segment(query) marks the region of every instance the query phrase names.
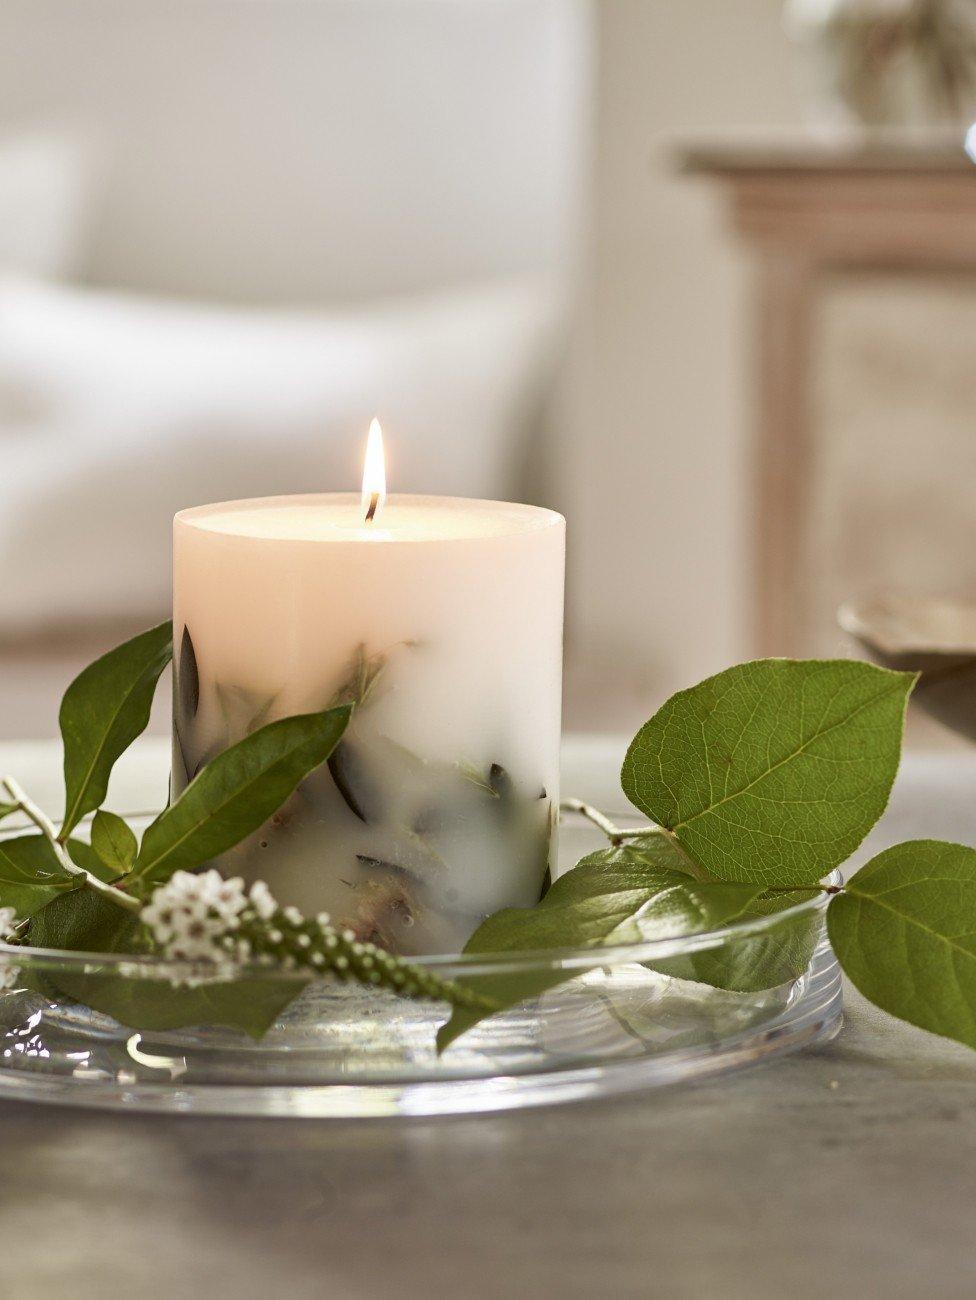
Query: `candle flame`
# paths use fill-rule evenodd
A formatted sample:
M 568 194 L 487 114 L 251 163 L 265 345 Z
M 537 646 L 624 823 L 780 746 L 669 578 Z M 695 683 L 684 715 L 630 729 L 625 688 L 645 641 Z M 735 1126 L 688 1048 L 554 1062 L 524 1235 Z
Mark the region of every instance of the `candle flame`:
M 372 521 L 385 501 L 386 495 L 385 459 L 381 426 L 375 417 L 370 424 L 367 442 L 362 483 L 362 504 L 366 522 Z

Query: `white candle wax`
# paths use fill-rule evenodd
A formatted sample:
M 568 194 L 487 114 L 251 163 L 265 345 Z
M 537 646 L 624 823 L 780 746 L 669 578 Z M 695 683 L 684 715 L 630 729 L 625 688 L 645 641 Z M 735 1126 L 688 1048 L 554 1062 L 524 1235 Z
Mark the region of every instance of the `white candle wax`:
M 552 511 L 516 504 L 429 497 L 390 497 L 367 524 L 359 495 L 329 494 L 226 503 L 182 511 L 174 523 L 174 631 L 177 650 L 174 737 L 174 784 L 178 790 L 205 761 L 258 726 L 280 717 L 322 709 L 368 690 L 330 764 L 308 779 L 270 823 L 219 863 L 224 871 L 266 881 L 280 901 L 313 913 L 324 909 L 362 936 L 405 954 L 458 949 L 483 917 L 501 906 L 528 906 L 538 899 L 551 852 L 558 791 L 565 521 Z

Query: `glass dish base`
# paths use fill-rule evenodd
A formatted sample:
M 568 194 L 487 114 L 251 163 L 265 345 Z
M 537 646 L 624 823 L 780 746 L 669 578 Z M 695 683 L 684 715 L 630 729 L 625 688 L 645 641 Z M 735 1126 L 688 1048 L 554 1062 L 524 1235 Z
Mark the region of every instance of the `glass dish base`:
M 287 1005 L 260 1041 L 236 1030 L 208 1026 L 140 1032 L 76 1000 L 86 990 L 114 1009 L 149 1001 L 165 1009 L 201 970 L 149 955 L 81 953 L 0 944 L 0 1097 L 63 1105 L 180 1114 L 306 1117 L 428 1116 L 500 1111 L 604 1096 L 696 1081 L 777 1057 L 832 1037 L 841 1026 L 841 976 L 825 934 L 825 892 L 785 908 L 709 932 L 611 946 L 497 954 L 448 954 L 411 959 L 445 979 L 472 982 L 513 974 L 528 987 L 544 987 L 554 974 L 566 981 L 519 1006 L 481 1021 L 438 1055 L 435 1036 L 451 1011 L 445 1004 L 408 1000 L 380 990 L 316 977 Z M 243 967 L 228 980 L 235 1003 L 281 980 L 288 985 L 281 1006 L 294 994 L 294 974 Z M 561 839 L 568 863 L 592 848 L 576 828 L 565 827 Z M 3 826 L 0 840 L 20 832 Z
M 650 970 L 625 950 L 607 950 L 605 962 L 515 1010 L 484 1021 L 438 1057 L 433 1040 L 447 1013 L 444 1005 L 410 1002 L 360 987 L 317 982 L 309 987 L 260 1042 L 221 1028 L 138 1033 L 87 1007 L 14 989 L 0 995 L 0 1097 L 66 1105 L 182 1114 L 311 1117 L 427 1116 L 499 1111 L 592 1098 L 695 1081 L 763 1062 L 832 1037 L 842 1024 L 840 971 L 823 936 L 804 975 L 788 984 L 754 993 L 729 993 Z

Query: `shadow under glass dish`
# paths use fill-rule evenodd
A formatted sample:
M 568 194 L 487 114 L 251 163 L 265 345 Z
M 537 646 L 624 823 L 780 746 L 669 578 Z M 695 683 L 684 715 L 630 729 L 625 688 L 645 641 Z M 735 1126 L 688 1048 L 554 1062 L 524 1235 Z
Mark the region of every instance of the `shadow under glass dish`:
M 429 1115 L 500 1110 L 600 1096 L 698 1079 L 759 1062 L 834 1035 L 841 1022 L 841 976 L 824 934 L 825 894 L 783 912 L 706 934 L 609 948 L 560 950 L 493 957 L 448 955 L 417 959 L 446 979 L 512 972 L 527 976 L 558 970 L 570 976 L 568 982 L 476 1026 L 438 1057 L 434 1037 L 450 1011 L 444 1004 L 410 1001 L 379 990 L 313 979 L 259 1042 L 235 1030 L 207 1026 L 142 1033 L 66 997 L 43 996 L 15 985 L 0 994 L 0 1096 L 75 1105 L 184 1113 L 301 1116 Z M 26 973 L 52 982 L 107 978 L 124 983 L 147 980 L 170 989 L 174 979 L 200 970 L 157 958 L 56 952 L 0 945 L 0 959 Z M 688 976 L 715 967 L 752 970 L 799 933 L 809 945 L 809 962 L 801 977 L 749 992 L 724 992 Z M 235 978 L 294 981 L 294 977 L 258 968 Z

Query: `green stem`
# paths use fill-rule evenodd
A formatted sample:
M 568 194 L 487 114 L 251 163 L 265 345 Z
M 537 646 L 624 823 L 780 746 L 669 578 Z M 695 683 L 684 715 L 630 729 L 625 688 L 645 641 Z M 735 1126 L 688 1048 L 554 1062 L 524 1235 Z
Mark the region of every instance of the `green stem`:
M 320 975 L 329 973 L 344 981 L 354 980 L 362 984 L 383 987 L 405 997 L 445 1001 L 455 1006 L 490 1014 L 500 1009 L 498 1003 L 457 981 L 442 978 L 437 973 L 403 959 L 371 943 L 356 940 L 350 931 L 337 929 L 324 919 L 311 919 L 291 914 L 291 909 L 280 909 L 269 919 L 245 917 L 239 929 L 228 936 L 227 945 L 232 950 L 242 937 L 249 942 L 251 956 L 269 958 L 294 969 L 309 969 Z
M 619 844 L 628 833 L 614 824 L 607 816 L 591 805 L 577 799 L 563 799 L 560 804 L 560 810 L 582 816 L 600 829 L 614 845 Z

